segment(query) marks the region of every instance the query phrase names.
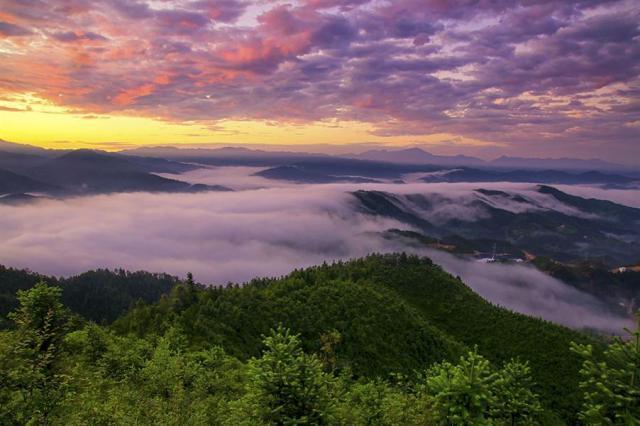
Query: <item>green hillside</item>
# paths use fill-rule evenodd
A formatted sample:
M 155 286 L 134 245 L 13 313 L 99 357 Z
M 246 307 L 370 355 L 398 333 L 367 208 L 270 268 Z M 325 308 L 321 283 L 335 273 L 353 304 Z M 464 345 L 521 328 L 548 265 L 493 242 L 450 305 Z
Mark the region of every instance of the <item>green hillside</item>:
M 136 332 L 139 336 L 162 333 L 170 327 L 177 326 L 185 332 L 194 348 L 221 345 L 231 354 L 242 359 L 257 355 L 261 347 L 261 336 L 271 328 L 282 324 L 301 334 L 305 348 L 311 351 L 318 351 L 320 335 L 335 328 L 344 336 L 337 357 L 351 367 L 356 374 L 370 377 L 395 371 L 409 374 L 437 360 L 450 359 L 460 353 L 460 348 L 478 345 L 480 352 L 491 360 L 499 363 L 514 357 L 529 360 L 543 399 L 551 407 L 567 415 L 575 411 L 579 402 L 577 357 L 568 350 L 570 341 L 586 342 L 590 339 L 579 333 L 554 324 L 508 311 L 486 302 L 463 283 L 445 272 L 428 259 L 402 255 L 373 255 L 362 259 L 299 270 L 279 279 L 255 280 L 242 287 L 175 292 L 155 305 L 136 309 L 116 322 L 113 326 L 121 333 Z
M 45 276 L 31 271 L 5 267 L 0 264 L 0 329 L 8 326 L 6 315 L 18 306 L 16 295 L 17 290 L 26 290 L 31 288 L 40 281 L 44 281 L 51 285 L 62 287 L 62 301 L 69 309 L 85 318 L 100 324 L 112 322 L 139 301 L 150 303 L 158 301 L 162 295 L 167 293 L 179 282 L 177 278 L 166 274 L 155 274 L 142 271 L 134 272 L 100 269 L 67 278 L 58 278 Z
M 123 299 L 114 286 L 126 276 L 130 293 L 149 299 L 154 291 L 147 275 L 100 271 L 81 276 L 84 286 L 67 282 L 61 289 L 38 285 L 28 292 L 19 292 L 20 308 L 12 318 L 16 328 L 0 333 L 0 380 L 8 384 L 0 394 L 0 403 L 10 411 L 0 413 L 0 420 L 19 425 L 22 420 L 52 416 L 61 424 L 352 424 L 574 424 L 585 411 L 580 369 L 583 357 L 600 357 L 605 343 L 575 331 L 493 306 L 428 259 L 393 253 L 297 270 L 284 277 L 260 279 L 238 286 L 202 288 L 189 279 L 152 304 L 138 303 L 109 327 L 99 327 L 79 320 L 66 321 L 65 305 L 55 302 L 57 293 L 63 302 L 65 289 L 74 287 L 84 310 Z M 25 401 L 17 397 L 26 390 L 41 396 Z M 25 368 L 33 368 L 40 373 L 24 376 Z M 571 351 L 572 342 L 593 346 L 584 346 Z M 134 291 L 137 279 L 142 285 Z
M 155 305 L 140 307 L 117 321 L 113 327 L 122 334 L 132 332 L 141 337 L 150 334 L 162 334 L 172 326 L 184 331 L 193 350 L 220 344 L 230 354 L 241 359 L 259 355 L 262 348 L 262 337 L 272 328 L 283 325 L 301 335 L 305 349 L 316 352 L 320 349 L 320 335 L 336 329 L 343 337 L 337 357 L 356 374 L 365 376 L 384 375 L 400 371 L 408 373 L 421 366 L 445 359 L 455 359 L 463 352 L 464 346 L 428 322 L 419 310 L 407 303 L 398 293 L 371 280 L 351 278 L 338 272 L 339 264 L 295 272 L 285 278 L 274 280 L 258 280 L 242 287 L 203 290 L 181 287 Z

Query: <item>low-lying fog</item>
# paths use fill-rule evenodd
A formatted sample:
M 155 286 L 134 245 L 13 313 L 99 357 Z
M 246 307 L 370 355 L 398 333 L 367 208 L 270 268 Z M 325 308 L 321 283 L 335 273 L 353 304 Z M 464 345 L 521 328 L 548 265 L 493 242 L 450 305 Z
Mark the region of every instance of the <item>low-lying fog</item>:
M 33 270 L 44 274 L 71 275 L 95 268 L 119 268 L 165 272 L 183 277 L 190 270 L 198 281 L 209 283 L 243 282 L 254 277 L 281 275 L 293 269 L 336 259 L 362 256 L 371 252 L 388 252 L 408 249 L 378 237 L 377 232 L 396 227 L 407 229 L 406 225 L 390 220 L 368 217 L 354 212 L 349 192 L 358 189 L 379 189 L 399 193 L 438 192 L 464 200 L 464 195 L 478 187 L 524 191 L 535 196 L 532 184 L 358 184 L 298 185 L 274 182 L 250 176 L 256 170 L 247 168 L 198 169 L 180 178 L 185 180 L 229 186 L 238 191 L 189 194 L 162 194 L 136 193 L 94 196 L 62 200 L 47 200 L 19 206 L 0 206 L 0 264 Z M 587 327 L 617 332 L 630 322 L 607 313 L 598 301 L 528 266 L 516 265 L 483 264 L 458 258 L 443 252 L 423 250 L 422 254 L 428 255 L 454 275 L 458 275 L 479 294 L 495 303 L 523 313 L 534 315 L 574 327 Z M 640 206 L 638 194 L 590 188 L 560 186 L 568 192 Z

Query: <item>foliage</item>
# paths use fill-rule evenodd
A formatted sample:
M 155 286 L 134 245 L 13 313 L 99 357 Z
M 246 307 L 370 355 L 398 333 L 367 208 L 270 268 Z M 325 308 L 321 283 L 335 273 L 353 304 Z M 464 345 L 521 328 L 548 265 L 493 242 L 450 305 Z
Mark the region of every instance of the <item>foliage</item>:
M 0 265 L 0 328 L 7 328 L 11 324 L 4 317 L 17 307 L 19 303 L 15 293 L 19 290 L 27 290 L 35 286 L 39 282 L 44 281 L 62 289 L 61 297 L 63 302 L 70 310 L 98 323 L 110 323 L 139 302 L 150 303 L 157 302 L 163 294 L 167 293 L 178 283 L 178 279 L 166 274 L 154 274 L 142 271 L 136 272 L 129 272 L 121 269 L 113 270 L 99 269 L 68 278 L 62 278 L 46 277 L 30 271 L 7 268 Z
M 508 362 L 503 365 L 502 369 L 498 370 L 497 375 L 493 384 L 493 391 L 495 398 L 494 403 L 490 410 L 490 416 L 500 422 L 511 425 L 518 424 L 530 424 L 535 423 L 542 413 L 542 408 L 538 395 L 533 391 L 535 384 L 531 376 L 531 371 L 527 362 L 522 362 L 516 359 Z
M 637 385 L 629 368 L 637 353 L 629 343 L 615 342 L 601 355 L 604 345 L 588 336 L 492 306 L 426 259 L 403 255 L 375 255 L 367 258 L 295 271 L 284 278 L 255 280 L 241 287 L 203 289 L 191 280 L 177 286 L 155 304 L 140 304 L 109 326 L 76 321 L 63 304 L 65 290 L 40 283 L 18 293 L 19 306 L 11 317 L 14 326 L 0 333 L 0 424 L 168 424 L 172 425 L 335 424 L 365 425 L 496 424 L 524 424 L 574 422 L 578 414 L 592 422 L 590 406 L 603 403 L 602 417 L 614 412 L 637 414 Z M 604 400 L 590 386 L 599 381 L 616 397 Z M 578 359 L 586 354 L 592 364 L 583 364 L 581 391 Z M 572 353 L 569 341 L 578 341 Z
M 475 351 L 470 353 L 465 357 L 461 357 L 457 366 L 447 362 L 435 365 L 428 370 L 426 380 L 427 393 L 431 395 L 434 401 L 434 407 L 441 422 L 448 424 L 482 424 L 486 422 L 490 407 L 494 404 L 495 397 L 491 388 L 496 376 L 486 359 Z
M 215 345 L 223 346 L 228 353 L 244 361 L 261 354 L 261 336 L 280 323 L 300 334 L 303 350 L 322 354 L 319 336 L 334 329 L 342 335 L 335 349 L 339 369 L 348 368 L 357 376 L 385 377 L 393 373 L 410 375 L 428 365 L 445 360 L 453 361 L 474 345 L 491 362 L 499 365 L 513 358 L 527 359 L 532 376 L 538 384 L 537 391 L 544 405 L 564 418 L 572 420 L 582 402 L 579 388 L 579 356 L 569 350 L 570 341 L 602 347 L 601 343 L 582 334 L 548 322 L 505 310 L 487 302 L 462 283 L 425 258 L 398 254 L 394 255 L 371 255 L 361 259 L 297 270 L 287 276 L 275 279 L 256 279 L 240 287 L 212 288 L 198 291 L 198 298 L 185 303 L 184 292 L 173 292 L 157 304 L 134 309 L 115 322 L 113 327 L 120 333 L 135 333 L 141 337 L 151 334 L 161 334 L 174 325 L 185 331 L 190 347 L 199 348 Z
M 585 358 L 580 371 L 582 378 L 580 386 L 584 391 L 584 403 L 578 416 L 587 424 L 609 424 L 640 425 L 640 327 L 631 333 L 631 337 L 627 342 L 618 339 L 608 346 L 601 358 L 596 356 L 591 345 L 573 344 L 571 349 Z
M 321 352 L 320 336 L 334 329 L 341 334 L 340 344 L 335 347 L 335 356 L 344 361 L 338 367 L 352 369 L 355 374 L 368 376 L 385 375 L 398 371 L 409 373 L 425 364 L 447 359 L 455 359 L 463 350 L 463 346 L 428 322 L 401 297 L 389 288 L 363 280 L 356 282 L 346 277 L 332 277 L 327 274 L 331 268 L 301 271 L 283 279 L 255 281 L 242 287 L 216 288 L 199 291 L 197 299 L 187 298 L 182 286 L 177 287 L 156 305 L 136 309 L 114 323 L 114 329 L 123 334 L 134 333 L 141 337 L 150 334 L 162 334 L 171 327 L 177 326 L 184 331 L 192 348 L 202 348 L 212 344 L 223 346 L 229 354 L 244 360 L 261 355 L 262 335 L 268 334 L 270 329 L 281 324 L 301 334 L 303 350 Z
M 329 424 L 332 419 L 333 402 L 331 394 L 335 386 L 333 377 L 323 371 L 322 363 L 317 356 L 305 354 L 302 350 L 299 337 L 286 329 L 280 327 L 264 339 L 266 350 L 261 358 L 249 360 L 248 373 L 249 379 L 244 400 L 247 406 L 247 416 L 266 424 Z
M 28 291 L 18 291 L 19 309 L 9 316 L 17 324 L 12 346 L 2 348 L 7 351 L 1 355 L 3 370 L 2 377 L 8 392 L 3 396 L 4 407 L 2 417 L 12 423 L 48 423 L 49 418 L 57 403 L 64 395 L 67 378 L 60 370 L 61 352 L 61 343 L 66 331 L 68 316 L 68 312 L 60 302 L 60 289 L 41 282 Z
M 336 410 L 339 424 L 360 425 L 383 425 L 387 426 L 400 425 L 426 425 L 435 423 L 435 417 L 427 399 L 417 393 L 411 388 L 406 389 L 394 383 L 380 379 L 368 380 L 361 380 L 354 382 L 347 378 L 343 378 L 344 392 L 338 403 Z
M 336 370 L 337 366 L 337 361 L 336 348 L 342 338 L 340 332 L 334 329 L 320 336 L 320 341 L 321 345 L 320 349 L 321 353 L 321 360 L 326 371 L 332 372 Z

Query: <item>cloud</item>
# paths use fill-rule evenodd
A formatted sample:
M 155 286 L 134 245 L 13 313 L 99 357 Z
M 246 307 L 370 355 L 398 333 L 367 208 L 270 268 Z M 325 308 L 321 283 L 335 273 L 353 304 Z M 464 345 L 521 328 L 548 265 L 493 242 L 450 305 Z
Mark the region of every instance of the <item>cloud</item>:
M 93 41 L 106 41 L 107 38 L 99 34 L 93 32 L 71 31 L 61 32 L 52 34 L 52 37 L 57 40 L 63 42 Z
M 311 193 L 301 188 L 272 188 L 221 194 L 126 194 L 80 198 L 63 201 L 49 201 L 22 207 L 1 207 L 0 227 L 4 236 L 0 259 L 4 263 L 55 274 L 70 274 L 101 266 L 168 271 L 182 275 L 191 270 L 201 280 L 209 282 L 243 281 L 261 275 L 280 275 L 295 266 L 311 265 L 329 259 L 363 255 L 370 251 L 384 248 L 368 233 L 400 225 L 391 221 L 377 220 L 352 215 L 347 204 L 348 195 L 318 190 Z
M 26 36 L 32 34 L 30 30 L 26 28 L 6 22 L 0 21 L 0 35 L 7 37 Z
M 612 314 L 597 299 L 578 290 L 529 266 L 497 264 L 488 264 L 466 261 L 441 251 L 426 250 L 422 252 L 454 276 L 460 276 L 463 281 L 486 300 L 514 311 L 534 316 L 575 328 L 590 328 L 618 334 L 626 327 L 633 327 L 633 320 Z
M 193 184 L 221 185 L 236 190 L 275 188 L 289 188 L 294 187 L 298 184 L 281 181 L 275 182 L 272 180 L 257 176 L 255 174 L 266 169 L 265 167 L 247 167 L 241 166 L 233 167 L 209 167 L 197 169 L 180 174 L 163 173 L 158 175 L 171 179 L 180 180 Z
M 640 208 L 640 191 L 634 190 L 607 189 L 596 186 L 591 187 L 587 186 L 561 185 L 553 185 L 557 188 L 564 192 L 585 198 L 593 198 L 606 200 L 631 207 Z
M 247 1 L 227 0 L 204 0 L 193 3 L 195 6 L 206 13 L 211 20 L 228 23 L 235 22 L 245 11 L 249 4 Z
M 190 194 L 119 194 L 46 201 L 18 206 L 0 205 L 0 229 L 4 238 L 0 250 L 0 263 L 55 275 L 71 275 L 95 268 L 104 267 L 167 272 L 183 276 L 190 270 L 202 282 L 211 283 L 242 282 L 258 276 L 279 276 L 293 269 L 336 259 L 359 257 L 368 253 L 407 250 L 406 246 L 380 238 L 378 232 L 393 228 L 407 229 L 406 225 L 393 221 L 354 213 L 353 198 L 347 193 L 359 189 L 375 189 L 403 194 L 422 193 L 446 194 L 454 199 L 462 199 L 479 184 L 414 184 L 402 185 L 382 184 L 298 185 L 274 183 L 251 175 L 253 168 L 214 168 L 193 171 L 184 176 L 188 181 L 229 185 L 239 191 Z M 455 258 L 439 252 L 419 251 L 432 257 L 453 275 L 459 275 L 476 291 L 493 302 L 517 311 L 542 317 L 574 327 L 591 327 L 608 331 L 619 330 L 626 321 L 610 314 L 595 300 L 531 268 L 519 266 L 487 265 Z M 493 189 L 531 191 L 531 185 L 491 183 Z M 448 214 L 465 215 L 470 221 L 477 212 L 466 211 L 463 203 L 457 210 L 448 210 Z
M 19 108 L 9 107 L 0 105 L 0 111 L 13 112 L 20 112 L 31 111 L 31 107 Z
M 123 1 L 81 2 L 76 0 L 29 1 L 5 0 L 0 35 L 22 37 L 2 53 L 0 93 L 30 93 L 85 113 L 123 113 L 183 122 L 246 119 L 310 122 L 327 119 L 353 120 L 371 123 L 373 133 L 379 136 L 449 134 L 487 141 L 508 151 L 559 157 L 577 151 L 619 160 L 640 157 L 635 103 L 640 73 L 640 10 L 635 1 L 602 1 L 489 2 L 402 0 L 383 2 L 360 0 L 306 0 L 289 4 L 232 0 Z M 114 95 L 151 85 L 158 74 L 172 76 L 159 90 L 114 101 Z

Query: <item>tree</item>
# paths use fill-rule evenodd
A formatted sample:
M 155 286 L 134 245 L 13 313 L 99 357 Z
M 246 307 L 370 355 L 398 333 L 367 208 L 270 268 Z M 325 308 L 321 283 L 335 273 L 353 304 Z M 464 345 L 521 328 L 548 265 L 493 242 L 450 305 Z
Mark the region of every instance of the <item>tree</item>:
M 299 336 L 293 334 L 287 329 L 280 327 L 264 339 L 266 350 L 261 358 L 251 360 L 248 365 L 248 375 L 249 381 L 246 398 L 250 406 L 250 414 L 261 422 L 272 424 L 326 424 L 331 420 L 333 402 L 331 396 L 331 391 L 335 378 L 323 371 L 322 362 L 314 355 L 305 354 L 302 350 Z
M 640 316 L 638 317 L 639 327 L 634 331 L 626 330 L 632 337 L 626 341 L 617 339 L 607 347 L 602 356 L 596 356 L 592 345 L 580 345 L 572 343 L 571 349 L 584 358 L 580 372 L 582 379 L 580 386 L 584 393 L 584 402 L 578 417 L 588 424 L 609 424 L 640 425 Z
M 473 352 L 469 352 L 466 357 L 461 357 L 457 365 L 446 362 L 436 365 L 427 372 L 426 383 L 427 400 L 431 399 L 441 424 L 467 425 L 486 424 L 535 424 L 542 409 L 538 395 L 532 391 L 533 385 L 528 364 L 515 360 L 505 363 L 502 369 L 495 371 L 484 357 L 478 353 L 476 348 Z
M 509 425 L 524 424 L 533 424 L 542 411 L 542 408 L 537 394 L 532 391 L 533 383 L 530 368 L 527 362 L 522 362 L 518 360 L 512 360 L 504 364 L 503 368 L 498 371 L 493 387 L 493 392 L 495 397 L 494 406 L 492 406 L 490 411 L 491 417 Z
M 321 350 L 321 359 L 324 367 L 327 372 L 332 372 L 336 369 L 337 365 L 337 361 L 336 348 L 342 339 L 342 336 L 340 332 L 334 329 L 320 336 Z
M 467 356 L 460 357 L 459 363 L 454 365 L 446 361 L 435 365 L 428 370 L 426 380 L 426 390 L 433 400 L 434 408 L 443 424 L 463 425 L 480 424 L 486 424 L 489 412 L 489 408 L 495 401 L 492 388 L 496 375 L 492 370 L 488 361 L 478 353 L 477 348 L 473 352 L 469 352 Z
M 7 373 L 8 388 L 20 397 L 12 398 L 14 414 L 19 422 L 35 422 L 48 425 L 50 414 L 64 395 L 64 387 L 67 377 L 61 373 L 59 366 L 62 341 L 66 333 L 69 314 L 65 307 L 60 303 L 61 288 L 48 286 L 45 282 L 40 282 L 30 290 L 17 292 L 20 307 L 9 316 L 16 324 L 15 343 L 12 348 L 15 363 Z

